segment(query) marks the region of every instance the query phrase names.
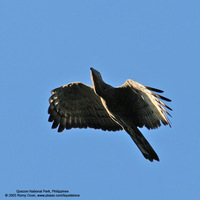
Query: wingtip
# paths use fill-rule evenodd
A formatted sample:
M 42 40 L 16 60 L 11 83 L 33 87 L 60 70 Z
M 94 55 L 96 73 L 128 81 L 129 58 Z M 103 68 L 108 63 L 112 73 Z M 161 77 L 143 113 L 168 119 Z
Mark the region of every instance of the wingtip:
M 155 158 L 154 159 L 159 162 L 160 160 L 158 156 Z
M 146 88 L 152 91 L 160 93 L 163 93 L 164 91 L 159 89 L 146 86 L 145 85 Z
M 154 160 L 159 162 L 160 161 L 158 156 L 156 154 L 154 157 L 148 158 L 146 158 L 152 162 L 154 161 Z
M 146 154 L 142 152 L 145 158 L 151 162 L 153 162 L 155 160 L 159 162 L 160 161 L 158 156 L 154 151 L 153 154 L 149 155 L 151 154 Z

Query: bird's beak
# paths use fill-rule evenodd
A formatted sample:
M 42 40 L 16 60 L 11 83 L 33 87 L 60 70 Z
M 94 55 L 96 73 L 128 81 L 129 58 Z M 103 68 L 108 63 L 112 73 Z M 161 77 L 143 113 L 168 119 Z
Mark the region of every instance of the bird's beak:
M 92 76 L 96 76 L 96 70 L 94 68 L 90 68 L 91 72 L 91 74 Z
M 94 80 L 96 82 L 100 80 L 102 80 L 101 76 L 99 72 L 93 68 L 90 68 L 91 72 L 91 77 L 93 81 L 94 84 Z
M 99 74 L 99 72 L 93 68 L 90 68 L 92 74 L 95 75 Z
M 91 72 L 97 71 L 93 68 L 90 68 Z
M 94 69 L 92 68 L 90 68 L 91 74 L 92 77 L 94 73 Z

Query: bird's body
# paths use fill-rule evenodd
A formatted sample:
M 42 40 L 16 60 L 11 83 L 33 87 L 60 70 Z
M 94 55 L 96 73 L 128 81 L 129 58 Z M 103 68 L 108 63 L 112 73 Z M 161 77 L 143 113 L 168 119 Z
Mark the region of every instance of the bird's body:
M 169 101 L 170 100 L 151 91 L 160 92 L 164 92 L 160 90 L 144 86 L 132 80 L 127 80 L 122 86 L 115 88 L 105 83 L 97 70 L 91 68 L 91 76 L 94 88 L 78 82 L 68 84 L 52 91 L 52 95 L 49 100 L 50 104 L 48 112 L 50 113 L 49 121 L 54 121 L 52 128 L 56 128 L 59 124 L 59 132 L 63 131 L 64 128 L 68 129 L 73 128 L 95 128 L 112 131 L 120 130 L 124 129 L 131 137 L 143 154 L 145 158 L 149 159 L 151 161 L 159 159 L 156 153 L 137 127 L 141 127 L 145 126 L 149 129 L 155 129 L 161 125 L 160 121 L 165 125 L 170 125 L 166 115 L 167 112 L 164 107 L 171 109 L 158 99 L 157 98 Z

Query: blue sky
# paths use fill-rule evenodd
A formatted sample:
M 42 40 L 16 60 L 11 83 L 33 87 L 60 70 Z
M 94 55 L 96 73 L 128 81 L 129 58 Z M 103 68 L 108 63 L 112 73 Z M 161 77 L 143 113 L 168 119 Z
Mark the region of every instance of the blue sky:
M 14 193 L 18 190 L 36 190 L 51 189 L 68 190 L 72 194 L 80 194 L 80 198 L 66 198 L 70 199 L 97 200 L 108 199 L 160 199 L 164 200 L 173 199 L 200 199 L 200 148 L 199 107 L 200 41 L 200 1 L 133 1 L 129 0 L 121 1 L 108 0 L 94 1 L 79 0 L 73 1 L 54 1 L 48 0 L 40 1 L 26 0 L 12 1 L 0 1 L 0 65 L 1 69 L 0 78 L 1 99 L 0 156 L 1 161 L 0 170 L 0 199 L 4 199 L 5 194 Z M 100 130 L 86 129 L 73 129 L 59 134 L 51 128 L 51 124 L 47 121 L 48 117 L 47 110 L 51 90 L 62 85 L 75 81 L 79 81 L 91 86 L 90 72 L 89 67 L 93 67 L 100 71 L 105 81 L 114 86 L 119 86 L 129 78 L 146 85 L 164 90 L 164 96 L 174 100 L 167 105 L 173 108 L 172 117 L 172 128 L 162 127 L 156 130 L 149 131 L 143 127 L 142 132 L 159 155 L 160 162 L 150 162 L 144 158 L 130 138 L 124 131 L 116 132 L 105 132 Z

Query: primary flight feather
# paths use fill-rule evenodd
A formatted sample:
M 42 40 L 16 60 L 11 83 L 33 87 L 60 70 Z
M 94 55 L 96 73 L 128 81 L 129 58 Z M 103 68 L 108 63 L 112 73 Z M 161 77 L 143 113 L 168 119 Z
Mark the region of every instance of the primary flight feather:
M 49 115 L 49 121 L 53 123 L 51 128 L 58 128 L 58 132 L 62 132 L 64 129 L 79 128 L 91 128 L 112 131 L 124 130 L 129 134 L 144 156 L 147 159 L 151 161 L 155 160 L 160 161 L 156 153 L 137 127 L 142 127 L 144 126 L 149 129 L 154 129 L 161 126 L 161 122 L 165 125 L 171 125 L 166 114 L 170 115 L 165 108 L 173 110 L 160 100 L 171 101 L 170 99 L 157 94 L 164 91 L 154 88 L 148 87 L 129 79 L 121 87 L 113 87 L 105 83 L 102 78 L 100 73 L 96 70 L 90 67 L 91 73 L 91 78 L 93 83 L 93 87 L 84 84 L 79 82 L 74 82 L 60 87 L 56 89 L 52 90 L 52 95 L 49 100 L 50 105 L 48 111 Z

